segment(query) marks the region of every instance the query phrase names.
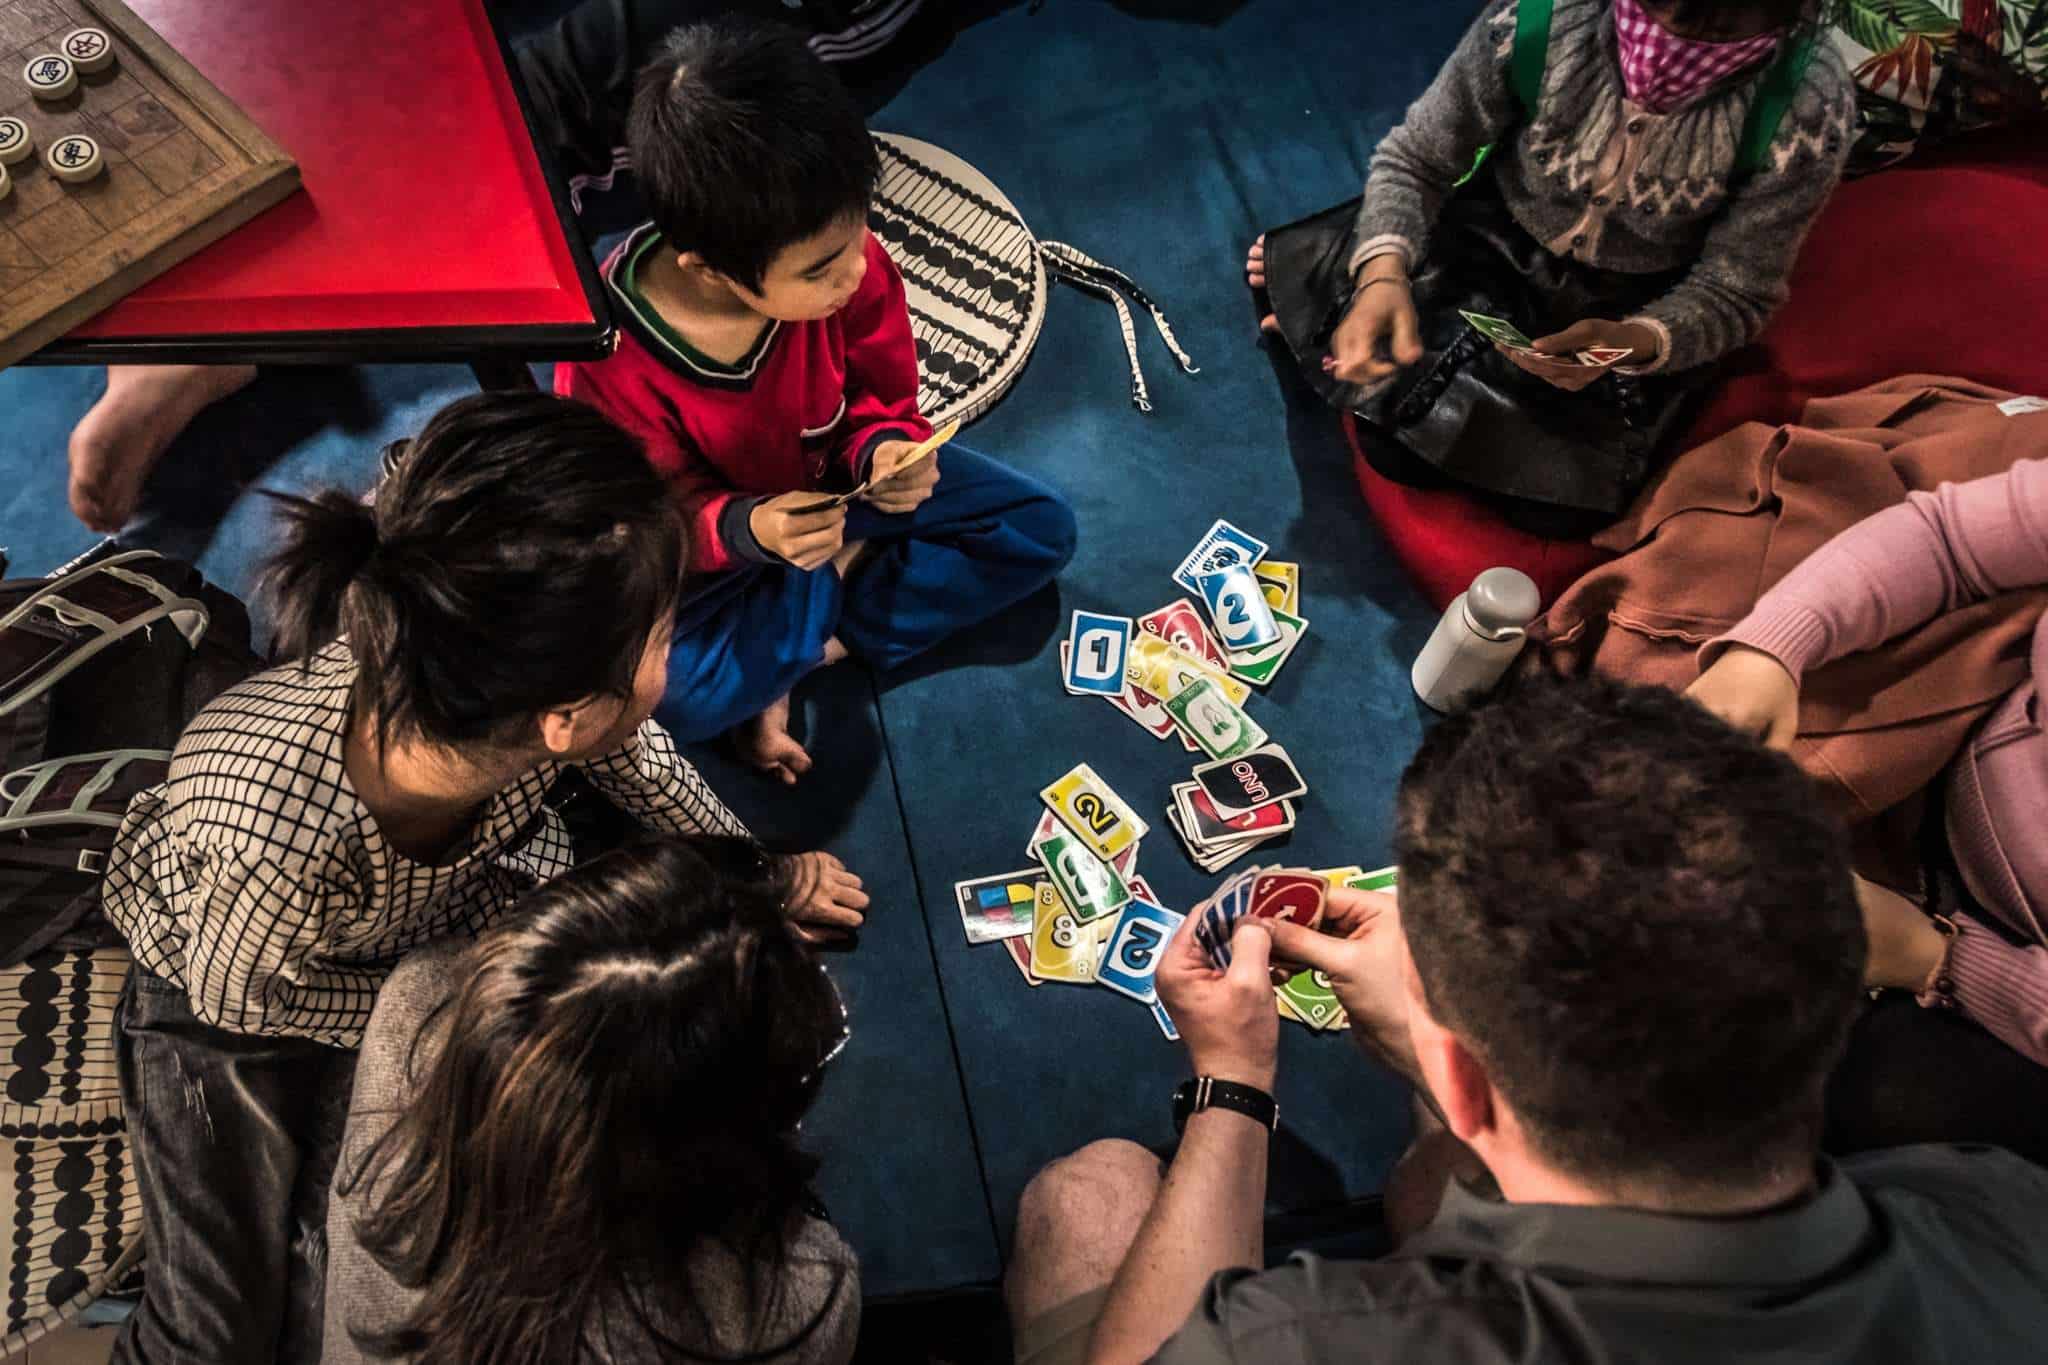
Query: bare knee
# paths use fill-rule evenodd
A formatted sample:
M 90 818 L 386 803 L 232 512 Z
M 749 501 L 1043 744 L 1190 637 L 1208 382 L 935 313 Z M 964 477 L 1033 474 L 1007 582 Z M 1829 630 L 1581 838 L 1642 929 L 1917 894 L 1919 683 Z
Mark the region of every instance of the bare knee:
M 1016 1230 L 1016 1248 L 1005 1290 L 1014 1320 L 1021 1321 L 1044 1312 L 1073 1297 L 1110 1283 L 1152 1206 L 1162 1181 L 1159 1158 L 1127 1140 L 1099 1140 L 1043 1168 L 1027 1185 L 1020 1201 Z

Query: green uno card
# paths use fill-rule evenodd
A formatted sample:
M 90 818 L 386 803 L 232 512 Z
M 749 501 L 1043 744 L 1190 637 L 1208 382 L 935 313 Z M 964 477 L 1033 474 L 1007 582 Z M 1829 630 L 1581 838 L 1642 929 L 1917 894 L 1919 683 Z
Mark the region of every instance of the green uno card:
M 1397 877 L 1397 868 L 1389 866 L 1347 880 L 1345 884 L 1348 888 L 1367 891 L 1391 891 L 1395 888 Z
M 1228 656 L 1230 674 L 1243 681 L 1262 686 L 1267 684 L 1287 660 L 1307 629 L 1308 621 L 1278 608 L 1272 608 L 1272 614 L 1281 633 L 1279 638 L 1270 644 L 1243 651 L 1233 651 Z
M 1319 1030 L 1330 1028 L 1340 1015 L 1339 1004 L 1326 976 L 1320 972 L 1302 971 L 1277 988 L 1277 992 L 1306 1023 Z
M 1269 736 L 1238 708 L 1208 678 L 1199 678 L 1163 702 L 1174 722 L 1213 760 L 1225 760 L 1238 757 L 1265 743 Z
M 1132 900 L 1132 894 L 1119 874 L 1067 831 L 1061 830 L 1033 844 L 1032 851 L 1044 867 L 1055 888 L 1077 922 L 1087 923 L 1120 910 Z

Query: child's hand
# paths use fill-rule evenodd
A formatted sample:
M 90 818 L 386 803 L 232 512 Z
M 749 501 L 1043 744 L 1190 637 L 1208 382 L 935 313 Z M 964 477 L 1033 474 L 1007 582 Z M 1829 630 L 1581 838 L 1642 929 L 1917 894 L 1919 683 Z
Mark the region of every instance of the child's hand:
M 1684 694 L 1735 728 L 1758 738 L 1771 748 L 1788 749 L 1796 733 L 1798 718 L 1798 685 L 1783 665 L 1772 655 L 1745 645 L 1732 645 L 1687 688 Z
M 870 902 L 861 880 L 833 854 L 820 851 L 790 856 L 791 890 L 786 909 L 800 936 L 812 942 L 828 941 L 859 929 L 865 921 L 863 912 Z
M 763 500 L 754 506 L 749 518 L 749 526 L 762 548 L 805 571 L 815 570 L 830 561 L 843 545 L 846 514 L 844 506 L 799 515 L 793 510 L 818 502 L 822 496 L 815 491 L 801 490 Z
M 876 478 L 863 498 L 879 511 L 889 514 L 904 514 L 914 510 L 931 496 L 939 478 L 939 452 L 933 452 L 908 469 Z M 871 459 L 874 470 L 891 470 L 918 445 L 914 442 L 892 439 L 876 446 Z
M 1609 367 L 1582 365 L 1569 358 L 1582 350 L 1603 347 L 1626 348 L 1634 352 L 1619 363 L 1634 365 L 1649 364 L 1656 359 L 1660 346 L 1656 331 L 1641 323 L 1622 323 L 1599 319 L 1585 319 L 1558 333 L 1532 340 L 1535 351 L 1565 358 L 1553 361 L 1496 345 L 1496 349 L 1518 367 L 1568 392 L 1581 389 L 1606 374 Z
M 1332 336 L 1331 353 L 1322 362 L 1324 371 L 1339 380 L 1356 385 L 1372 384 L 1396 373 L 1399 368 L 1418 362 L 1423 354 L 1418 321 L 1405 270 L 1396 254 L 1379 256 L 1366 265 L 1349 309 Z M 1381 359 L 1378 348 L 1384 339 L 1390 359 Z

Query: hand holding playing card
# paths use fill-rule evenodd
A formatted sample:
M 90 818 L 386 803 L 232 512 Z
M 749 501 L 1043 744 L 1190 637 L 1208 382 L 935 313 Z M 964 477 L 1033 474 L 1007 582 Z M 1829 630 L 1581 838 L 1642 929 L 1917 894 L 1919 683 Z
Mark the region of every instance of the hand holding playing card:
M 1273 961 L 1323 973 L 1349 1017 L 1353 1036 L 1372 1054 L 1413 1080 L 1417 1072 L 1407 1021 L 1406 946 L 1400 925 L 1398 902 L 1391 893 L 1332 888 L 1327 896 L 1322 923 L 1318 930 L 1279 920 L 1258 921 L 1271 937 Z
M 1277 1060 L 1278 1020 L 1269 977 L 1270 923 L 1242 919 L 1233 932 L 1231 966 L 1227 971 L 1216 967 L 1193 933 L 1195 916 L 1191 915 L 1178 927 L 1153 976 L 1155 989 L 1188 1049 L 1195 1073 L 1272 1090 Z
M 755 505 L 749 516 L 749 527 L 764 550 L 807 572 L 824 566 L 843 546 L 846 515 L 843 506 L 817 508 L 818 496 L 814 491 L 801 490 L 765 499 Z
M 822 850 L 789 856 L 790 889 L 786 908 L 799 936 L 813 943 L 834 941 L 860 928 L 870 900 L 859 877 L 851 872 L 837 857 Z
M 1586 363 L 1579 354 L 1591 350 L 1627 350 L 1626 364 L 1647 364 L 1655 359 L 1661 346 L 1656 332 L 1645 324 L 1616 322 L 1600 319 L 1585 319 L 1553 335 L 1535 338 L 1531 344 L 1536 354 L 1497 344 L 1496 348 L 1517 366 L 1565 391 L 1578 391 L 1602 376 L 1618 360 L 1597 364 Z
M 913 453 L 922 450 L 920 443 L 893 439 L 877 445 L 871 458 L 871 469 L 876 472 L 862 497 L 879 511 L 888 514 L 903 514 L 913 511 L 931 496 L 939 479 L 939 456 L 934 452 L 904 468 L 904 463 Z

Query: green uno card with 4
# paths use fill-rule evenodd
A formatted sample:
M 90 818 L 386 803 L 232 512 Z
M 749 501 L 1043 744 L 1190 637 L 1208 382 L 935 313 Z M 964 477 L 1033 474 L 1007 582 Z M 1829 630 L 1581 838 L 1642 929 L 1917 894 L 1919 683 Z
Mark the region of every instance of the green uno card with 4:
M 1131 901 L 1132 893 L 1115 868 L 1098 858 L 1071 833 L 1063 830 L 1049 835 L 1032 846 L 1032 851 L 1046 870 L 1057 891 L 1077 922 L 1086 923 L 1120 910 Z

